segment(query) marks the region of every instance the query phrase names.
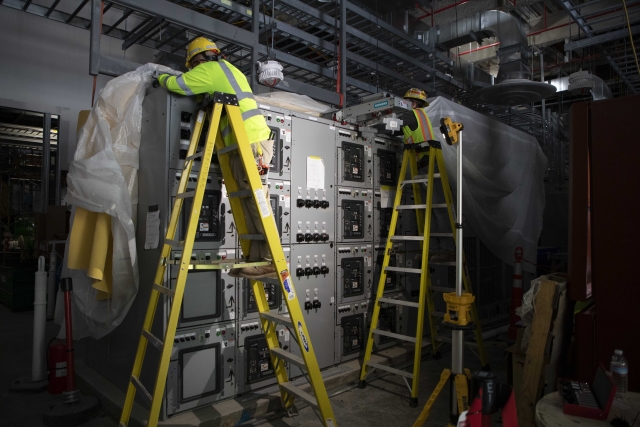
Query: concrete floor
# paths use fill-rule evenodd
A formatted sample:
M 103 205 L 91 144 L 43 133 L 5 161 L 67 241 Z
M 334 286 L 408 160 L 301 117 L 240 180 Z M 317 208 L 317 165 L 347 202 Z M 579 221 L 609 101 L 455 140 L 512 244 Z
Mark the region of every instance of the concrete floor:
M 389 375 L 369 382 L 365 389 L 351 388 L 329 391 L 336 420 L 340 426 L 362 426 L 383 425 L 388 427 L 399 426 L 411 426 L 417 417 L 439 379 L 442 370 L 450 365 L 450 345 L 444 345 L 442 359 L 438 361 L 422 361 L 418 408 L 410 408 L 407 388 L 401 377 Z M 0 304 L 0 387 L 0 425 L 4 427 L 43 427 L 42 414 L 47 407 L 58 402 L 61 397 L 49 395 L 46 391 L 38 393 L 18 393 L 8 391 L 11 380 L 31 374 L 32 332 L 33 312 L 11 313 L 8 308 Z M 310 407 L 302 409 L 297 417 L 243 424 L 243 426 L 304 427 L 318 427 L 322 425 Z M 507 379 L 504 355 L 505 344 L 495 341 L 486 343 L 493 372 L 503 381 Z M 449 399 L 447 385 L 435 404 L 430 417 L 425 425 L 442 427 L 447 424 Z M 97 417 L 81 426 L 86 427 L 112 427 L 117 423 L 102 412 Z M 466 366 L 472 371 L 480 369 L 480 361 L 467 349 L 465 355 Z M 51 322 L 47 322 L 47 342 L 57 334 L 58 327 Z M 82 344 L 76 346 L 76 358 L 82 358 Z

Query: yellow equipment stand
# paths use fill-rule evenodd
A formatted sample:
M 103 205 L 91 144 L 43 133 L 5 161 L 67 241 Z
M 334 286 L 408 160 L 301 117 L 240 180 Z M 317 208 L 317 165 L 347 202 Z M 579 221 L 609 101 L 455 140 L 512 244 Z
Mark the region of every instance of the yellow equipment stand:
M 433 301 L 434 293 L 451 291 L 455 289 L 432 287 L 429 267 L 435 265 L 450 265 L 451 263 L 429 263 L 429 245 L 430 237 L 451 237 L 457 243 L 455 213 L 455 209 L 444 162 L 440 142 L 431 140 L 428 147 L 424 144 L 405 144 L 403 157 L 397 186 L 387 242 L 374 306 L 369 334 L 360 376 L 360 389 L 366 386 L 366 378 L 372 369 L 378 369 L 402 376 L 411 394 L 410 407 L 417 407 L 418 387 L 419 383 L 425 304 L 428 312 L 433 358 L 440 358 L 439 349 L 446 338 L 438 336 L 437 329 L 438 317 L 446 317 L 447 314 L 436 312 Z M 415 344 L 413 371 L 409 372 L 377 363 L 371 362 L 375 335 L 382 335 Z M 408 336 L 377 329 L 381 303 L 401 305 L 418 309 L 416 336 Z M 420 289 L 418 302 L 414 302 L 384 297 L 384 291 L 386 276 L 389 271 L 420 275 Z M 421 268 L 406 268 L 388 266 L 393 242 L 420 241 L 422 253 Z M 418 236 L 395 236 L 399 210 L 416 210 Z M 452 233 L 434 233 L 430 231 L 432 209 L 447 208 Z M 482 337 L 482 333 L 475 306 L 471 303 L 470 310 L 471 317 L 476 321 L 475 332 L 481 361 L 484 367 L 489 365 Z M 427 175 L 418 175 L 417 152 L 423 152 L 428 150 L 429 162 Z M 446 204 L 432 204 L 434 183 L 439 178 L 443 188 Z M 408 184 L 412 185 L 415 205 L 401 205 L 403 187 Z M 469 277 L 464 273 L 463 283 L 467 293 L 472 292 Z M 426 185 L 426 203 L 422 203 L 421 185 Z M 410 179 L 405 179 L 408 168 L 410 172 Z M 413 384 L 409 385 L 407 379 L 411 379 Z
M 215 92 L 208 106 L 198 112 L 185 163 L 157 270 L 120 421 L 119 427 L 126 427 L 129 422 L 136 391 L 140 391 L 150 407 L 150 412 L 147 427 L 157 427 L 171 355 L 188 273 L 192 269 L 225 269 L 272 264 L 268 262 L 247 262 L 243 260 L 199 261 L 191 260 L 194 238 L 212 156 L 216 150 L 228 191 L 232 210 L 244 254 L 249 254 L 251 242 L 257 240 L 266 240 L 278 273 L 278 278 L 288 309 L 289 317 L 270 312 L 262 281 L 251 280 L 252 287 L 260 314 L 262 328 L 271 352 L 271 358 L 280 388 L 283 407 L 290 413 L 295 412 L 294 397 L 300 398 L 315 410 L 325 427 L 337 426 L 299 303 L 298 297 L 291 278 L 269 203 L 266 199 L 245 128 L 236 96 Z M 139 379 L 148 342 L 161 352 L 153 394 L 149 392 Z M 150 332 L 160 293 L 173 299 L 164 338 L 161 340 Z M 261 215 L 264 235 L 248 234 L 241 198 L 251 198 L 256 204 Z M 314 395 L 308 393 L 290 383 L 286 371 L 285 361 L 294 364 L 306 370 Z M 276 333 L 276 324 L 283 325 L 290 329 L 299 346 L 302 357 L 281 350 Z M 251 190 L 240 190 L 229 167 L 229 155 L 240 155 Z M 180 242 L 174 240 L 184 198 L 193 198 L 185 240 Z M 237 144 L 225 147 L 220 132 L 220 120 L 224 112 L 228 116 Z M 193 163 L 197 158 L 202 160 L 196 190 L 185 192 Z M 166 265 L 172 263 L 181 266 L 173 289 L 164 286 Z M 203 151 L 196 152 L 205 119 L 209 119 L 209 129 Z M 170 253 L 173 247 L 182 248 L 182 257 L 178 260 L 169 260 Z

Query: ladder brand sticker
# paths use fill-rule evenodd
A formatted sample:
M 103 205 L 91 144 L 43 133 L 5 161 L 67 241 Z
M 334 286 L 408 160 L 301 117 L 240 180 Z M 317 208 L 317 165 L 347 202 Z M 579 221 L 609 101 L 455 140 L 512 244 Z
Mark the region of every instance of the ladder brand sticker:
M 259 207 L 261 215 L 264 218 L 270 216 L 270 209 L 269 205 L 266 200 L 264 192 L 264 190 L 260 188 L 260 189 L 255 190 L 255 195 L 258 202 Z
M 388 101 L 383 101 L 374 104 L 374 108 L 380 108 L 386 106 L 388 106 Z
M 280 273 L 283 283 L 283 285 L 288 296 L 288 300 L 291 300 L 295 298 L 295 294 L 291 281 L 288 270 L 284 270 L 280 272 Z
M 299 320 L 298 325 L 298 329 L 300 337 L 301 343 L 302 343 L 304 347 L 306 352 L 309 352 L 309 345 L 306 337 L 303 331 L 303 328 L 301 323 Z

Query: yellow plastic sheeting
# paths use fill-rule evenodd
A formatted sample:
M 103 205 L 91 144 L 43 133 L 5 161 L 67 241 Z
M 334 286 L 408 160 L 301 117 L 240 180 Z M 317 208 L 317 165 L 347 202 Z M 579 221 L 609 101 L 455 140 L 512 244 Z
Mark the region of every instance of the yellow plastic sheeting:
M 112 287 L 112 268 L 113 246 L 111 231 L 111 216 L 105 213 L 91 212 L 77 207 L 70 239 L 68 267 L 72 269 L 87 270 L 87 275 L 94 280 L 93 287 L 98 290 L 97 300 L 110 299 Z

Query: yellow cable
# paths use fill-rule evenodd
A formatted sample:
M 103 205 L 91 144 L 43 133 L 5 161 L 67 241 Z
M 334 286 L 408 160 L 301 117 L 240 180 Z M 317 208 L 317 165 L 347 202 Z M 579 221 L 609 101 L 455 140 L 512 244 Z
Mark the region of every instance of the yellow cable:
M 638 61 L 638 57 L 635 48 L 633 40 L 633 36 L 630 25 L 629 18 L 626 5 L 626 1 L 624 0 L 623 0 L 623 4 L 625 12 L 628 29 L 631 43 L 636 63 L 639 74 L 640 74 L 640 65 Z

